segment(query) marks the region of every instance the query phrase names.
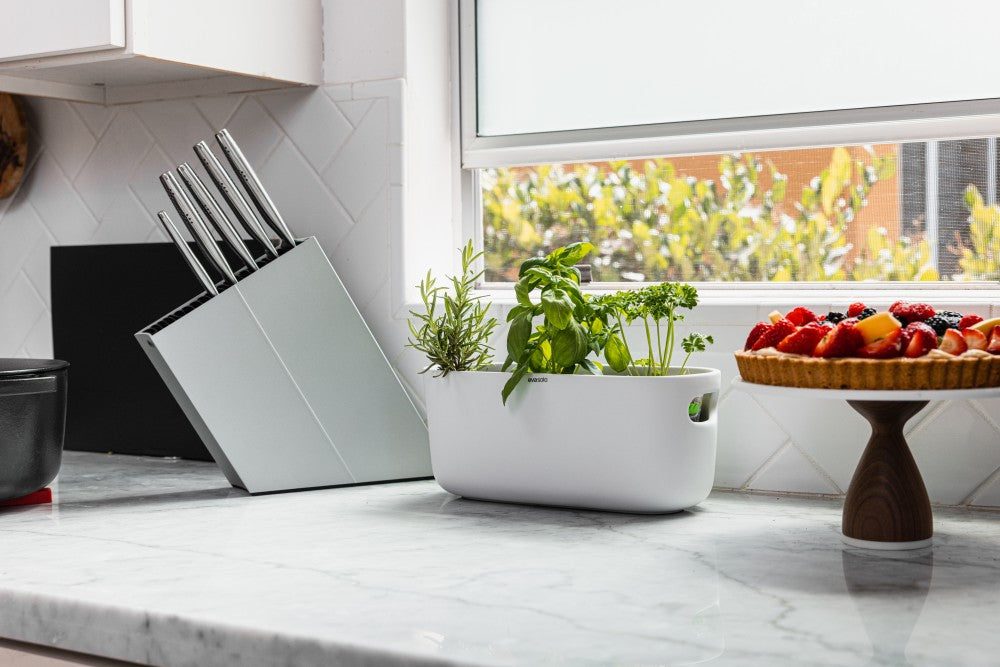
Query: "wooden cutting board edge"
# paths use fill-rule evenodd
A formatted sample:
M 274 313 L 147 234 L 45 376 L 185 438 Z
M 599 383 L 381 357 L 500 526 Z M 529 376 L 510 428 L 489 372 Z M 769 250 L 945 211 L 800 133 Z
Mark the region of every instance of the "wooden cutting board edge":
M 7 198 L 15 193 L 23 178 L 28 159 L 28 128 L 22 102 L 18 97 L 8 93 L 0 93 L 0 199 Z

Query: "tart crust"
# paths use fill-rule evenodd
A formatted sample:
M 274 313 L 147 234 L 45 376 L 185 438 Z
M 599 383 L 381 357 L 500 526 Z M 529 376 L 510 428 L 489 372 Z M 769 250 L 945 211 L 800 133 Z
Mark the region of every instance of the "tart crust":
M 882 360 L 848 358 L 838 359 L 754 354 L 739 350 L 735 355 L 740 374 L 745 381 L 760 384 L 806 388 L 840 389 L 903 390 L 965 389 L 1000 386 L 1000 356 L 940 358 L 901 358 Z

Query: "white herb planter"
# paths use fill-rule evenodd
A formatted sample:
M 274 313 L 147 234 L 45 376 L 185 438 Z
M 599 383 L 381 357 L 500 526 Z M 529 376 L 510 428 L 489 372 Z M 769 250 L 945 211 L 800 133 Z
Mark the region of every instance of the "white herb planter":
M 447 491 L 467 498 L 640 513 L 673 513 L 705 500 L 713 485 L 717 438 L 717 407 L 721 381 L 720 370 L 690 367 L 684 376 L 650 377 L 534 374 L 527 376 L 511 395 L 506 406 L 501 403 L 501 389 L 511 375 L 497 371 L 455 372 L 428 381 L 427 401 L 432 467 L 438 483 Z M 687 411 L 692 399 L 705 397 L 699 421 L 693 421 Z

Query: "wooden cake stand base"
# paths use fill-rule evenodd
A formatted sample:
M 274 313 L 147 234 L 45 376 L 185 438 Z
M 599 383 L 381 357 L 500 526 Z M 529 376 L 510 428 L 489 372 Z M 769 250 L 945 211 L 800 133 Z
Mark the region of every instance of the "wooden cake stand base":
M 933 533 L 931 505 L 922 477 L 904 436 L 904 425 L 931 401 L 942 400 L 1000 397 L 1000 388 L 955 390 L 899 391 L 805 389 L 755 384 L 736 379 L 733 387 L 761 396 L 795 396 L 805 398 L 845 400 L 870 423 L 872 432 L 849 486 L 845 502 L 842 521 L 843 541 L 850 546 L 886 550 L 916 549 L 931 546 Z

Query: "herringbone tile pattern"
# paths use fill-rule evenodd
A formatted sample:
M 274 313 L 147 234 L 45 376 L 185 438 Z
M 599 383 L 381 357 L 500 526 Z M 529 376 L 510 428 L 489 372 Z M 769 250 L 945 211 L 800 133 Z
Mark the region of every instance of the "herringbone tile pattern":
M 23 187 L 13 198 L 0 202 L 0 356 L 50 356 L 52 352 L 49 283 L 49 247 L 58 244 L 121 243 L 165 240 L 154 222 L 155 211 L 169 206 L 156 177 L 181 161 L 195 161 L 190 146 L 226 126 L 238 138 L 297 234 L 317 236 L 379 341 L 419 404 L 426 377 L 417 373 L 425 364 L 418 354 L 405 350 L 406 324 L 392 313 L 390 216 L 402 216 L 403 181 L 402 83 L 401 79 L 312 89 L 200 98 L 109 107 L 36 99 L 29 101 L 34 129 L 30 168 Z M 727 389 L 722 397 L 717 482 L 721 487 L 813 493 L 843 493 L 867 436 L 867 425 L 842 402 L 794 399 L 763 400 Z M 910 440 L 934 501 L 952 504 L 1000 505 L 1000 400 L 934 405 L 910 425 Z M 716 350 L 695 363 L 722 368 L 727 387 L 736 370 L 728 351 L 741 345 L 748 324 L 763 313 L 706 313 L 706 326 L 717 338 Z

